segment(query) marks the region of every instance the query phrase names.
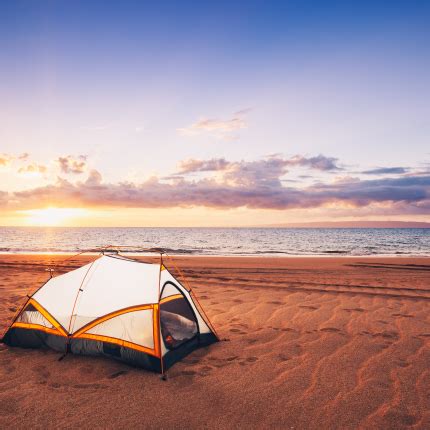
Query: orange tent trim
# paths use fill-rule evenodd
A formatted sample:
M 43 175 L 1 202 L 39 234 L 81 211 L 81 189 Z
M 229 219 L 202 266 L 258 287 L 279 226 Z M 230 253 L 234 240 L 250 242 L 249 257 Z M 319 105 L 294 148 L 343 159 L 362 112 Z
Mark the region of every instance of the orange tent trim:
M 93 334 L 87 333 L 83 333 L 78 336 L 74 336 L 74 338 L 82 338 L 86 339 L 102 341 L 103 342 L 107 342 L 115 344 L 132 349 L 137 350 L 156 357 L 159 358 L 155 350 L 150 348 L 146 347 L 130 342 L 112 337 Z
M 23 309 L 19 315 L 20 315 L 25 311 L 27 307 L 31 305 L 45 317 L 56 329 L 47 328 L 43 326 L 38 324 L 34 324 L 18 322 L 13 323 L 11 327 L 30 328 L 34 328 L 43 331 L 55 334 L 59 334 L 62 336 L 67 336 L 67 332 L 65 330 L 57 320 L 42 306 L 38 302 L 31 298 Z
M 185 297 L 181 294 L 176 294 L 164 298 L 160 300 L 160 304 L 166 303 L 170 301 L 176 300 L 177 299 L 181 299 Z
M 152 303 L 147 305 L 139 305 L 126 308 L 107 314 L 87 324 L 80 329 L 74 333 L 72 337 L 78 337 L 83 333 L 89 330 L 95 326 L 103 322 L 113 318 L 120 315 L 136 311 L 149 309 L 153 309 L 154 305 Z
M 67 337 L 67 335 L 59 331 L 58 329 L 54 328 L 50 328 L 37 324 L 17 322 L 16 322 L 14 323 L 13 323 L 11 327 L 14 328 L 18 328 L 31 329 L 45 332 L 50 334 L 59 335 L 57 336 Z

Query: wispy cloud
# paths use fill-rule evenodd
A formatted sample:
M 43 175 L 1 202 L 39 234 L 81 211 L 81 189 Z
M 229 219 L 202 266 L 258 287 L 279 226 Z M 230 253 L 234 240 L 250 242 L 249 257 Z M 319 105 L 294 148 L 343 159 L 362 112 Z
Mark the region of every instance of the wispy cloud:
M 303 166 L 322 171 L 328 171 L 341 170 L 341 168 L 337 165 L 338 159 L 333 157 L 328 157 L 321 154 L 313 157 L 306 157 L 299 155 L 294 156 L 289 160 L 290 166 Z
M 43 174 L 47 172 L 47 166 L 34 163 L 32 163 L 18 169 L 18 173 L 38 173 Z
M 184 160 L 179 163 L 179 173 L 207 172 L 210 171 L 219 171 L 226 170 L 232 163 L 227 161 L 225 158 L 214 158 L 209 160 L 202 160 L 192 159 Z
M 407 169 L 403 167 L 380 167 L 382 168 L 378 168 L 362 171 L 361 173 L 369 175 L 376 175 L 395 174 L 400 174 L 407 173 L 408 169 Z
M 341 169 L 337 164 L 337 158 L 320 155 L 312 157 L 308 157 L 297 155 L 290 158 L 284 158 L 279 154 L 274 154 L 262 160 L 256 161 L 246 161 L 232 162 L 228 161 L 224 158 L 214 158 L 207 160 L 190 159 L 179 162 L 179 173 L 183 174 L 199 172 L 224 171 L 234 171 L 240 174 L 246 174 L 249 172 L 264 169 L 270 170 L 275 168 L 275 173 L 284 174 L 287 172 L 287 167 L 296 167 L 298 166 L 321 171 L 336 171 Z M 282 171 L 277 170 L 281 167 Z
M 249 107 L 235 112 L 231 117 L 226 119 L 212 118 L 202 118 L 188 126 L 178 129 L 178 132 L 183 135 L 190 136 L 194 136 L 203 134 L 223 139 L 233 139 L 237 138 L 236 132 L 247 127 L 247 121 L 246 116 L 251 110 Z

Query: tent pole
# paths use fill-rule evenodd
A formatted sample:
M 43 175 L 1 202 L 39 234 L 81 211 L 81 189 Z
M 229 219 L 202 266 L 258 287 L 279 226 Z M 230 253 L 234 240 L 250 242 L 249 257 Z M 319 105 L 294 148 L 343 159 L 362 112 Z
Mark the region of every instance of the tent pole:
M 159 270 L 158 301 L 158 326 L 157 330 L 159 331 L 158 335 L 159 347 L 160 359 L 162 378 L 165 379 L 164 368 L 163 358 L 161 344 L 161 320 L 160 313 L 161 315 L 160 305 L 161 283 L 161 275 L 163 264 L 163 253 L 164 252 L 160 251 L 160 263 Z

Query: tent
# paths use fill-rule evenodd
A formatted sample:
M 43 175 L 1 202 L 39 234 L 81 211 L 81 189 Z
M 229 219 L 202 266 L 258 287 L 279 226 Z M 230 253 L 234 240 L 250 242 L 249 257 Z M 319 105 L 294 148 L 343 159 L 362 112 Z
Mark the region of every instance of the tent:
M 108 356 L 141 367 L 162 373 L 183 357 L 195 349 L 218 341 L 217 335 L 191 290 L 183 286 L 167 269 L 162 260 L 157 264 L 134 260 L 118 254 L 104 254 L 94 261 L 77 269 L 50 279 L 29 298 L 1 340 L 8 345 L 29 348 L 39 348 L 48 347 L 60 352 L 78 354 Z

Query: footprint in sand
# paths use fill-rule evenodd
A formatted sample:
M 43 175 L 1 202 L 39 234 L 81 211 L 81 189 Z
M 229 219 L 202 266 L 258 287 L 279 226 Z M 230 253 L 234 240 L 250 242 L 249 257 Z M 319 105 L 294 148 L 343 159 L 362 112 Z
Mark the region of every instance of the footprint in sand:
M 180 374 L 184 376 L 193 376 L 197 374 L 197 372 L 193 370 L 185 370 L 180 373 Z
M 236 356 L 227 357 L 226 360 L 227 361 L 228 361 L 230 362 L 235 360 L 240 357 L 236 355 Z
M 278 355 L 279 359 L 283 362 L 288 361 L 292 358 L 287 355 L 282 353 Z
M 241 323 L 236 323 L 233 325 L 242 327 L 244 328 L 248 328 L 249 326 L 247 324 Z
M 120 370 L 122 371 L 118 371 L 111 374 L 106 378 L 110 379 L 114 379 L 120 376 L 124 375 L 128 373 L 128 371 L 124 370 Z
M 251 357 L 247 357 L 247 358 L 240 362 L 238 363 L 242 366 L 246 366 L 247 365 L 255 362 L 258 361 L 258 357 L 252 356 Z
M 331 327 L 325 327 L 327 328 L 323 328 L 318 331 L 324 332 L 328 332 L 337 333 L 341 332 L 341 330 L 337 328 Z
M 383 416 L 386 418 L 390 421 L 398 423 L 400 425 L 408 426 L 412 426 L 417 423 L 418 419 L 413 415 L 406 413 L 402 413 L 398 411 L 390 410 Z
M 56 389 L 61 387 L 61 384 L 59 383 L 52 383 L 50 384 L 49 385 L 49 386 Z
M 49 370 L 45 367 L 47 366 L 40 365 L 33 368 L 33 369 L 38 376 L 45 380 L 45 379 L 49 378 L 50 374 Z
M 301 305 L 298 307 L 311 310 L 316 310 L 320 308 L 318 307 L 308 305 Z
M 199 373 L 201 376 L 205 376 L 214 369 L 212 368 L 214 367 L 208 366 L 207 365 L 200 368 L 200 373 Z
M 374 334 L 373 337 L 377 337 L 379 336 L 388 339 L 393 339 L 397 340 L 399 337 L 399 333 L 392 331 L 385 331 L 383 332 Z

